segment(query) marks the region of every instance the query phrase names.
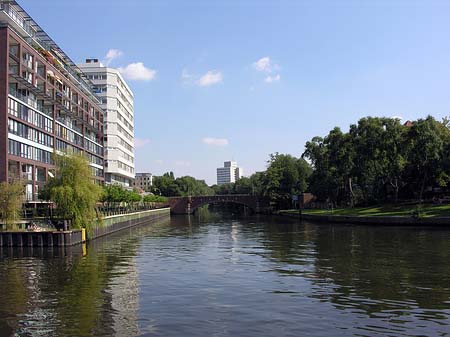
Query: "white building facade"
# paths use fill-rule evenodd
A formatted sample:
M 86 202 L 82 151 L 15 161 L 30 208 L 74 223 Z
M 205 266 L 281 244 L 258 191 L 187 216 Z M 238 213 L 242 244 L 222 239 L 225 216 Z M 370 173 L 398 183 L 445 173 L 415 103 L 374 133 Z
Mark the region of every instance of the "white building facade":
M 132 187 L 135 175 L 134 142 L 134 97 L 133 93 L 117 69 L 103 66 L 97 59 L 86 59 L 86 63 L 79 65 L 79 67 L 93 83 L 94 91 L 101 100 L 101 106 L 105 112 L 104 140 L 105 156 L 105 184 L 118 184 L 127 188 Z
M 228 161 L 224 162 L 224 167 L 218 168 L 217 169 L 217 185 L 221 185 L 229 183 L 233 183 L 240 179 L 243 175 L 243 171 L 242 168 L 238 167 L 236 162 L 234 161 Z

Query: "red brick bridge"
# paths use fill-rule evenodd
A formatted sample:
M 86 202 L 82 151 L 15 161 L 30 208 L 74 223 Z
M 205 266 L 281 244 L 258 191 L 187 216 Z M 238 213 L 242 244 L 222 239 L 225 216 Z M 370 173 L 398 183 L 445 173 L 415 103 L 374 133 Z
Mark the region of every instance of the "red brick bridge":
M 245 205 L 255 213 L 270 213 L 270 198 L 251 195 L 234 195 L 230 194 L 230 195 L 197 196 L 177 197 L 169 198 L 169 203 L 172 214 L 192 214 L 198 207 L 209 204 L 232 203 Z

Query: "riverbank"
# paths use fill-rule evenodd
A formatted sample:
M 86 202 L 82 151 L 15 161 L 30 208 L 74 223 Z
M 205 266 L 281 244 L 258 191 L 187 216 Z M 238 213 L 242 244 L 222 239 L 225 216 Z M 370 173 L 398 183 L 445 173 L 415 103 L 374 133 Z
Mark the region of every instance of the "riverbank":
M 107 235 L 146 223 L 152 223 L 160 219 L 166 218 L 170 218 L 170 208 L 156 209 L 132 213 L 109 216 L 102 219 L 102 225 L 95 227 L 85 235 L 83 231 L 79 229 L 63 231 L 28 231 L 24 230 L 10 231 L 0 231 L 0 246 L 17 247 L 27 246 L 30 247 L 51 247 L 55 246 L 62 247 L 75 245 Z
M 168 207 L 166 208 L 154 209 L 150 210 L 137 212 L 126 214 L 122 214 L 110 216 L 103 218 L 103 224 L 93 229 L 92 233 L 88 233 L 88 240 L 90 240 L 106 235 L 128 228 L 136 226 L 142 224 L 146 222 L 151 222 L 161 218 L 170 217 L 170 208 Z
M 302 211 L 300 216 L 299 210 L 282 210 L 278 212 L 279 215 L 313 221 L 343 223 L 375 224 L 398 225 L 445 225 L 450 226 L 450 205 L 424 205 L 419 207 L 416 205 L 384 205 L 382 206 L 377 206 L 361 208 L 342 208 L 330 210 L 322 209 L 306 209 Z

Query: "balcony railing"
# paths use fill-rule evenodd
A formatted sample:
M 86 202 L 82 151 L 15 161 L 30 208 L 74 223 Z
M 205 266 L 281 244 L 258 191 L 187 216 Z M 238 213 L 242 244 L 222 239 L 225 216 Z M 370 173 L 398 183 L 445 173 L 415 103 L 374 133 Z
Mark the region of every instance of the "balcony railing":
M 91 86 L 83 79 L 77 71 L 75 71 L 73 62 L 69 60 L 71 64 L 67 64 L 66 60 L 63 60 L 53 51 L 60 48 L 56 46 L 52 46 L 52 44 L 45 42 L 37 36 L 37 30 L 30 25 L 29 20 L 25 20 L 23 16 L 14 7 L 14 6 L 8 3 L 0 2 L 0 11 L 3 11 L 13 21 L 28 34 L 28 38 L 24 37 L 28 44 L 38 51 L 44 49 L 50 52 L 54 57 L 61 69 L 62 73 L 66 73 L 65 75 L 72 82 L 89 96 L 90 96 L 92 100 L 98 104 L 102 103 L 101 102 L 92 90 Z M 41 32 L 46 35 L 44 31 Z
M 25 95 L 21 93 L 15 89 L 11 87 L 9 87 L 9 94 L 10 94 L 21 101 L 34 108 L 38 110 L 39 107 L 38 106 L 37 100 L 30 98 L 30 96 Z
M 27 33 L 30 37 L 35 38 L 36 36 L 36 32 L 31 26 L 14 8 L 14 7 L 7 3 L 0 3 L 0 10 L 4 11 L 9 17 Z

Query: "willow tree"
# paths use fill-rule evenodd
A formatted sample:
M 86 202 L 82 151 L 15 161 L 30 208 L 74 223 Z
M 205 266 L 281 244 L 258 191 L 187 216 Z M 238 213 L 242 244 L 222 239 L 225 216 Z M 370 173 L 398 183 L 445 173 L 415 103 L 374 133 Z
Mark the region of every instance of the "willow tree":
M 56 172 L 55 177 L 50 179 L 40 194 L 41 198 L 53 201 L 57 207 L 57 214 L 64 219 L 71 220 L 73 228 L 85 228 L 89 230 L 96 221 L 97 216 L 96 205 L 100 198 L 102 193 L 102 189 L 99 185 L 95 184 L 88 162 L 84 156 L 80 154 L 73 154 L 69 155 L 55 155 Z
M 0 182 L 0 218 L 2 223 L 9 227 L 21 216 L 22 205 L 24 197 L 24 186 L 19 183 L 14 183 Z

